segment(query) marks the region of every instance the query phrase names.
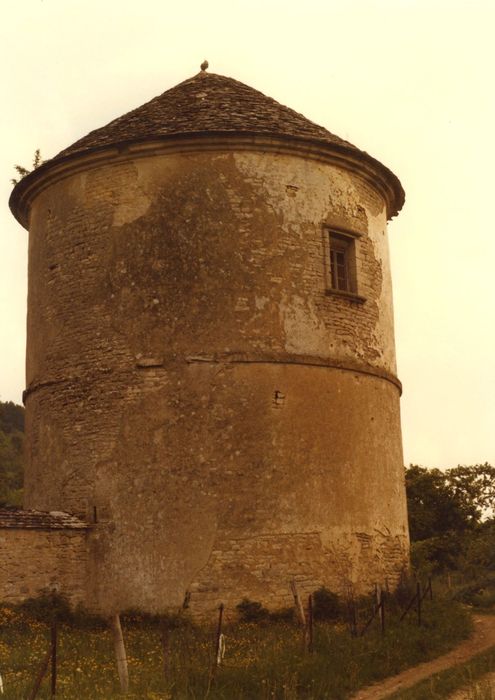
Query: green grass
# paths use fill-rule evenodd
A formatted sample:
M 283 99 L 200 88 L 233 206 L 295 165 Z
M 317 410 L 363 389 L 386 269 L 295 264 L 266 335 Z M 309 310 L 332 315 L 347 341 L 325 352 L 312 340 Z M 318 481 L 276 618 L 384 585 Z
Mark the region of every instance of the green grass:
M 223 664 L 211 679 L 215 629 L 185 624 L 169 631 L 169 651 L 165 665 L 159 625 L 144 621 L 124 621 L 123 626 L 129 664 L 130 688 L 129 697 L 142 699 L 203 698 L 235 700 L 281 699 L 342 700 L 360 687 L 443 653 L 469 634 L 471 626 L 468 614 L 453 602 L 425 602 L 423 627 L 418 627 L 413 614 L 400 624 L 389 609 L 387 632 L 382 636 L 375 621 L 364 637 L 352 638 L 346 626 L 320 622 L 315 627 L 315 650 L 313 654 L 303 653 L 301 629 L 289 622 L 267 622 L 263 624 L 239 624 L 225 628 L 226 652 Z M 61 700 L 68 698 L 109 700 L 120 696 L 110 632 L 103 627 L 80 627 L 60 624 L 59 632 L 57 697 Z M 47 624 L 36 620 L 25 611 L 4 607 L 0 611 L 0 671 L 4 679 L 5 700 L 26 698 L 48 648 L 49 628 Z M 49 698 L 49 681 L 45 679 L 38 698 Z
M 391 696 L 389 700 L 423 700 L 448 698 L 454 692 L 465 686 L 473 686 L 472 697 L 477 700 L 492 700 L 495 696 L 495 691 L 482 682 L 477 683 L 484 675 L 495 670 L 495 647 L 474 657 L 466 663 L 456 666 L 434 675 L 409 689 L 398 692 Z

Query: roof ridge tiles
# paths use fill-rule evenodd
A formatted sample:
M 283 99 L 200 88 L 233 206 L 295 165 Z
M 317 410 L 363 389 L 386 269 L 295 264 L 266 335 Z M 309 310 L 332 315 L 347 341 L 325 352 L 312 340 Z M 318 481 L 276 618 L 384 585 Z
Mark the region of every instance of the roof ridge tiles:
M 76 516 L 70 513 L 59 511 L 42 511 L 31 509 L 20 509 L 12 507 L 0 507 L 0 529 L 10 528 L 17 529 L 36 529 L 51 530 L 74 529 L 87 529 L 88 524 L 83 521 Z

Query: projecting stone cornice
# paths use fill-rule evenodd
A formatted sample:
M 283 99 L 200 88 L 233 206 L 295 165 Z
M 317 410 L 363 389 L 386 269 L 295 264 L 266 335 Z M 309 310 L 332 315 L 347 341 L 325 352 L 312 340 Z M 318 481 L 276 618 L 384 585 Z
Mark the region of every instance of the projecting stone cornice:
M 267 364 L 301 366 L 349 372 L 361 375 L 365 375 L 388 382 L 394 386 L 401 396 L 402 390 L 402 384 L 396 376 L 387 370 L 349 360 L 334 359 L 315 356 L 283 353 L 260 354 L 245 352 L 232 352 L 228 353 L 200 353 L 184 355 L 170 355 L 165 354 L 159 357 L 137 357 L 133 369 L 139 371 L 164 371 L 174 365 L 187 364 L 202 364 L 231 365 L 254 364 L 263 365 Z M 47 378 L 45 381 L 33 380 L 23 392 L 23 401 L 25 405 L 29 396 L 37 391 L 53 387 L 73 386 L 83 380 L 88 381 L 99 382 L 106 375 L 110 374 L 126 376 L 129 371 L 130 367 L 119 367 L 113 368 L 108 367 L 87 372 L 83 375 L 74 374 L 69 376 Z
M 253 353 L 229 353 L 214 355 L 205 354 L 191 355 L 185 357 L 187 363 L 199 363 L 203 362 L 233 364 L 270 364 L 307 366 L 346 371 L 382 379 L 393 384 L 402 394 L 402 384 L 396 376 L 387 370 L 349 360 L 344 360 L 320 357 L 316 356 L 280 353 L 266 354 L 259 356 Z
M 246 151 L 290 155 L 330 164 L 355 175 L 380 194 L 385 202 L 388 220 L 397 214 L 405 202 L 405 194 L 399 180 L 389 169 L 367 153 L 339 144 L 331 144 L 309 139 L 293 137 L 277 137 L 244 132 L 240 133 L 203 133 L 175 135 L 117 144 L 88 150 L 49 160 L 23 178 L 14 188 L 9 201 L 9 205 L 14 215 L 24 228 L 29 229 L 29 211 L 35 197 L 52 184 L 72 175 L 105 165 L 114 165 L 138 158 L 183 153 Z

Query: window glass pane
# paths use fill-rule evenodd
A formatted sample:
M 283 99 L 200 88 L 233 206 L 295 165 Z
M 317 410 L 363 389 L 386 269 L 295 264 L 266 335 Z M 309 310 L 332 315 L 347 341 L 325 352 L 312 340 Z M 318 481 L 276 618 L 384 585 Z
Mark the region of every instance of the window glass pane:
M 341 291 L 349 291 L 349 246 L 343 241 L 330 237 L 330 261 L 331 283 L 332 288 Z

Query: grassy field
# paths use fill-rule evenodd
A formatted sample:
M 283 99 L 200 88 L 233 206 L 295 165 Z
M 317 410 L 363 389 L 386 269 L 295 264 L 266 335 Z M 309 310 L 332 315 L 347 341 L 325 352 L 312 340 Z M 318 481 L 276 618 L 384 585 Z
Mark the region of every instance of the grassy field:
M 418 627 L 414 613 L 398 624 L 398 614 L 389 610 L 387 630 L 383 636 L 376 621 L 364 637 L 352 637 L 345 623 L 316 622 L 314 633 L 314 653 L 304 652 L 301 629 L 294 622 L 241 623 L 225 628 L 226 649 L 223 663 L 212 678 L 215 637 L 215 628 L 199 627 L 185 621 L 168 632 L 168 651 L 164 653 L 161 624 L 134 617 L 122 618 L 129 665 L 130 689 L 128 697 L 141 699 L 204 698 L 232 700 L 295 699 L 343 699 L 362 686 L 444 652 L 470 633 L 469 614 L 450 601 L 425 602 L 422 627 Z M 104 625 L 78 621 L 59 625 L 58 670 L 57 698 L 95 699 L 120 698 L 111 633 Z M 0 672 L 3 679 L 5 700 L 27 698 L 49 646 L 49 625 L 25 610 L 2 607 L 0 611 Z M 37 697 L 50 698 L 48 675 Z
M 467 686 L 471 688 L 467 696 L 475 700 L 493 700 L 495 693 L 492 680 L 483 681 L 483 677 L 495 670 L 495 649 L 493 648 L 474 657 L 466 663 L 452 667 L 434 675 L 409 689 L 401 691 L 390 697 L 396 700 L 439 700 L 448 698 L 456 691 Z

